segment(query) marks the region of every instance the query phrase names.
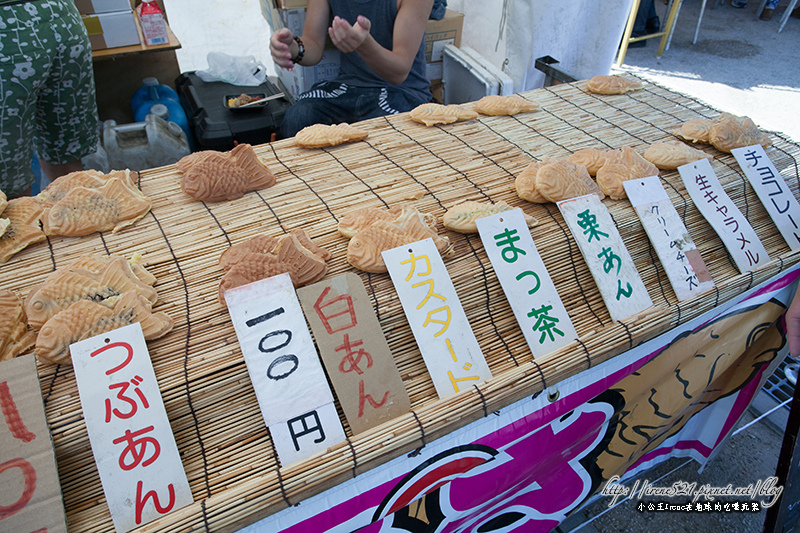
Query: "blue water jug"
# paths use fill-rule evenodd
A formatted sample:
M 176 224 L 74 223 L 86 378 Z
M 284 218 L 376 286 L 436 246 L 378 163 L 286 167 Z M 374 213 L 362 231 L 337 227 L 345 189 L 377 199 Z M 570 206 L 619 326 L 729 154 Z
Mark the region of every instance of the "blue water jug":
M 131 106 L 134 116 L 140 107 L 146 102 L 160 103 L 164 100 L 171 100 L 177 103 L 181 103 L 179 97 L 176 91 L 167 85 L 160 84 L 157 78 L 153 77 L 147 77 L 142 80 L 142 86 L 135 91 L 131 99 Z
M 190 147 L 194 147 L 193 138 L 184 109 L 181 105 L 179 97 L 176 91 L 167 85 L 160 84 L 156 78 L 150 77 L 143 79 L 141 88 L 136 90 L 131 100 L 131 104 L 135 123 L 145 122 L 146 115 L 151 114 L 151 108 L 158 103 L 167 107 L 168 113 L 168 120 L 176 123 L 186 134 Z

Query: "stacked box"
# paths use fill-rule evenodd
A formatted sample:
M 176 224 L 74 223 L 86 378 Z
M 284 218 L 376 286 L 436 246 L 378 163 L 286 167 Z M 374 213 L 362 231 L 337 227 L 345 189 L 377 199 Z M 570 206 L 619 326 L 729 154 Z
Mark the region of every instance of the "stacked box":
M 428 20 L 426 27 L 425 41 L 427 70 L 428 79 L 434 82 L 442 79 L 443 65 L 443 50 L 448 45 L 460 46 L 464 15 L 460 13 L 447 9 L 444 17 L 440 20 Z
M 140 38 L 130 0 L 74 0 L 88 33 L 91 44 L 93 50 L 99 50 L 140 44 Z

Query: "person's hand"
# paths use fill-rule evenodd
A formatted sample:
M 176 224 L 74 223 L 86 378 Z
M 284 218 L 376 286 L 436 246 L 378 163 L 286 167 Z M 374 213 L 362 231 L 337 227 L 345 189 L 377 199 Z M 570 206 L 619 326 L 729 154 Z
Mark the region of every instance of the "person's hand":
M 353 52 L 362 45 L 368 36 L 371 27 L 371 23 L 369 19 L 359 14 L 355 25 L 351 25 L 345 20 L 337 16 L 334 17 L 331 27 L 327 30 L 334 45 L 340 50 L 345 53 Z
M 294 34 L 287 28 L 282 28 L 271 35 L 270 42 L 270 50 L 274 63 L 280 67 L 288 69 L 293 68 L 295 64 L 292 60 L 291 46 L 294 40 Z
M 792 357 L 796 359 L 800 358 L 800 286 L 799 286 L 785 315 L 785 320 L 787 331 L 787 339 L 789 346 L 789 352 Z

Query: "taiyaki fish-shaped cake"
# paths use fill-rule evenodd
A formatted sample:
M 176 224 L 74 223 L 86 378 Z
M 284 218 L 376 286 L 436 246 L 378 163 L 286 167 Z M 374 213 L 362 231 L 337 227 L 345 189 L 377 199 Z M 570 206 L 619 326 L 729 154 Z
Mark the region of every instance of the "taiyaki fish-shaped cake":
M 111 262 L 117 261 L 117 255 L 88 254 L 79 258 L 68 265 L 68 268 L 75 269 L 83 269 L 99 275 L 107 266 Z M 127 262 L 127 264 L 133 274 L 143 282 L 150 286 L 154 286 L 157 280 L 155 276 L 148 271 L 142 264 L 143 258 L 140 253 L 134 253 Z
M 630 91 L 641 89 L 643 85 L 641 81 L 629 77 L 608 75 L 598 75 L 590 79 L 587 84 L 587 90 L 592 93 L 610 95 L 623 94 Z
M 476 102 L 474 110 L 479 113 L 492 116 L 507 115 L 515 115 L 515 114 L 535 111 L 540 109 L 539 104 L 515 94 L 506 96 L 496 95 L 488 95 L 483 97 Z
M 515 208 L 502 201 L 493 204 L 488 202 L 469 201 L 465 201 L 448 209 L 442 217 L 444 227 L 453 231 L 460 233 L 477 233 L 478 231 L 476 220 L 485 217 L 512 210 Z M 523 213 L 526 222 L 529 228 L 534 226 L 539 223 L 535 218 Z
M 183 173 L 181 186 L 184 193 L 198 201 L 216 202 L 240 198 L 247 192 L 265 188 L 272 186 L 276 181 L 274 175 L 259 159 L 250 144 L 239 144 L 228 152 L 218 152 L 212 150 L 197 152 L 184 157 L 175 164 L 176 168 Z
M 720 116 L 709 129 L 709 142 L 716 148 L 721 151 L 729 153 L 734 149 L 759 144 L 765 148 L 771 145 L 772 141 L 766 134 L 762 133 L 751 119 L 745 116 L 740 117 L 729 113 L 722 113 Z
M 144 338 L 148 341 L 163 336 L 173 328 L 173 320 L 164 312 L 153 312 L 150 301 L 133 290 L 121 295 L 111 307 L 87 300 L 79 301 L 51 317 L 42 327 L 36 339 L 35 354 L 41 359 L 56 364 L 71 364 L 69 349 L 70 344 L 137 322 L 141 324 Z
M 62 199 L 73 189 L 79 187 L 83 187 L 91 189 L 97 189 L 103 186 L 109 179 L 116 178 L 126 181 L 132 187 L 136 186 L 135 179 L 137 174 L 127 170 L 112 171 L 107 174 L 102 173 L 96 170 L 88 169 L 70 173 L 57 178 L 38 194 L 37 198 L 41 200 L 47 205 L 52 206 Z
M 29 293 L 25 301 L 25 310 L 28 316 L 28 321 L 32 328 L 39 329 L 54 315 L 83 299 L 111 307 L 118 296 L 132 290 L 144 297 L 153 305 L 157 299 L 157 294 L 151 283 L 142 281 L 133 271 L 128 261 L 123 256 L 112 256 L 101 265 L 92 263 L 102 261 L 98 259 L 81 259 L 75 264 L 60 268 L 48 276 L 44 283 L 33 288 Z M 88 266 L 95 271 L 79 268 L 81 265 Z
M 699 142 L 704 143 L 710 143 L 709 138 L 709 132 L 714 123 L 714 120 L 699 118 L 691 119 L 682 124 L 680 128 L 674 131 L 675 135 L 685 140 L 695 143 Z
M 323 278 L 327 272 L 327 261 L 331 256 L 330 251 L 313 244 L 304 230 L 295 230 L 278 238 L 261 235 L 233 246 L 224 252 L 220 258 L 220 265 L 226 272 L 221 281 L 218 296 L 220 303 L 225 304 L 224 293 L 230 289 L 283 273 L 289 273 L 295 288 L 315 282 Z
M 7 290 L 0 290 L 0 361 L 4 361 L 32 351 L 36 338 L 36 334 L 28 329 L 22 300 L 14 292 Z
M 409 113 L 410 118 L 416 122 L 430 126 L 438 124 L 448 124 L 460 121 L 472 120 L 478 117 L 477 112 L 468 110 L 456 104 L 445 105 L 434 103 L 426 103 L 418 106 Z
M 110 230 L 115 233 L 139 220 L 150 211 L 151 201 L 125 177 L 112 177 L 96 188 L 80 186 L 73 187 L 61 198 L 46 210 L 42 218 L 44 232 L 48 235 L 79 236 Z
M 409 207 L 405 207 L 395 206 L 388 209 L 380 207 L 371 207 L 355 210 L 344 215 L 340 220 L 337 228 L 339 233 L 346 238 L 352 238 L 358 231 L 367 227 L 378 220 L 384 220 L 390 222 L 397 222 L 403 215 L 406 210 L 415 208 Z M 435 232 L 437 220 L 435 215 L 420 213 L 425 224 Z
M 658 175 L 659 169 L 636 152 L 628 145 L 619 150 L 608 150 L 605 164 L 597 171 L 596 180 L 604 194 L 615 200 L 626 198 L 627 194 L 622 184 L 624 181 Z
M 388 271 L 381 254 L 384 251 L 403 245 L 426 239 L 431 238 L 440 254 L 445 254 L 451 246 L 448 238 L 440 235 L 426 223 L 425 216 L 414 208 L 405 208 L 399 218 L 393 221 L 382 219 L 377 220 L 365 228 L 361 229 L 353 236 L 348 244 L 346 259 L 350 265 L 365 272 L 380 273 Z
M 41 227 L 40 220 L 44 212 L 45 207 L 43 203 L 34 197 L 22 197 L 10 200 L 2 213 L 3 217 L 10 220 L 6 230 L 0 238 L 0 263 L 5 263 L 15 254 L 31 244 L 45 240 L 46 236 Z
M 585 148 L 575 152 L 568 157 L 568 161 L 585 166 L 591 176 L 595 176 L 605 162 L 608 150 L 603 150 L 592 148 Z
M 660 169 L 668 170 L 672 170 L 676 169 L 680 166 L 704 159 L 713 160 L 712 156 L 700 150 L 691 147 L 680 141 L 673 140 L 673 141 L 660 142 L 651 144 L 645 151 L 643 157 Z
M 336 125 L 315 124 L 304 128 L 295 135 L 295 142 L 297 146 L 304 148 L 318 148 L 329 147 L 363 140 L 368 136 L 368 132 L 345 123 L 335 124 Z
M 558 202 L 567 199 L 594 193 L 602 199 L 605 195 L 591 177 L 585 167 L 566 160 L 548 160 L 541 162 L 533 161 L 515 180 L 515 187 L 518 195 L 521 199 L 536 203 Z

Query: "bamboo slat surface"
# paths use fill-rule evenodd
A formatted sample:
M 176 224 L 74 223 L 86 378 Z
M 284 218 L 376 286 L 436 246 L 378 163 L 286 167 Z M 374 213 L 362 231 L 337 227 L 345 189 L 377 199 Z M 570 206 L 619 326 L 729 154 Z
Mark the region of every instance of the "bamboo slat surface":
M 195 503 L 140 529 L 144 531 L 234 530 L 309 497 L 603 361 L 695 317 L 798 262 L 800 255 L 789 250 L 732 156 L 708 146 L 697 146 L 714 156 L 712 165 L 726 191 L 752 224 L 772 260 L 752 273 L 740 274 L 720 240 L 691 201 L 676 171 L 661 171 L 662 182 L 715 279 L 716 290 L 679 304 L 629 201 L 605 201 L 655 305 L 637 317 L 613 322 L 556 206 L 525 203 L 515 194 L 514 179 L 533 159 L 562 158 L 581 148 L 617 148 L 629 144 L 641 154 L 650 143 L 674 138 L 671 132 L 689 118 L 715 118 L 719 112 L 686 96 L 646 82 L 645 89 L 616 97 L 587 94 L 584 81 L 524 93 L 543 110 L 511 117 L 492 117 L 431 128 L 412 122 L 405 114 L 370 120 L 359 125 L 370 131 L 366 141 L 320 150 L 299 149 L 290 139 L 256 147 L 257 154 L 276 176 L 277 184 L 230 202 L 207 204 L 192 201 L 181 192 L 179 173 L 171 166 L 141 172 L 140 188 L 153 202 L 152 212 L 127 230 L 75 238 L 55 237 L 25 250 L 0 267 L 0 286 L 24 295 L 55 269 L 87 253 L 142 254 L 149 270 L 157 277 L 158 309 L 173 317 L 176 327 L 166 337 L 147 343 Z M 337 220 L 358 207 L 409 204 L 440 217 L 448 207 L 464 200 L 505 201 L 540 220 L 531 234 L 581 338 L 575 343 L 534 361 L 478 238 L 444 231 L 456 246 L 445 263 L 494 378 L 457 395 L 439 401 L 388 275 L 360 273 L 412 402 L 413 412 L 355 437 L 342 417 L 349 441 L 293 465 L 280 467 L 257 403 L 227 310 L 216 301 L 222 271 L 216 262 L 224 250 L 259 233 L 279 234 L 304 227 L 315 242 L 333 252 L 328 277 L 353 270 L 345 261 L 347 241 L 336 232 Z M 40 380 L 55 448 L 70 531 L 112 531 L 113 527 L 89 445 L 72 368 L 39 363 Z M 797 197 L 799 146 L 774 133 L 768 154 Z

